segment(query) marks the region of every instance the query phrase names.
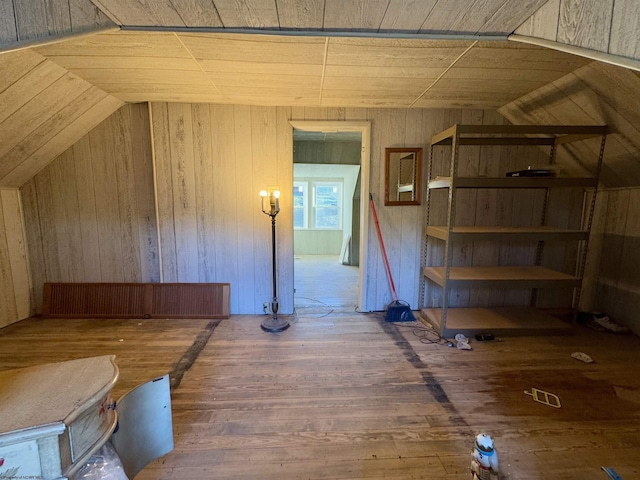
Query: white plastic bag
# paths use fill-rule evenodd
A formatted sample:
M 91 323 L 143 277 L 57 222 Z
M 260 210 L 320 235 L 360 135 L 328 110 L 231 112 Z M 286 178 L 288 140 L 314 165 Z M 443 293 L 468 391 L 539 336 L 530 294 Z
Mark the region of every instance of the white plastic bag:
M 79 470 L 75 475 L 73 480 L 129 480 L 125 472 L 122 464 L 111 442 L 106 442 Z

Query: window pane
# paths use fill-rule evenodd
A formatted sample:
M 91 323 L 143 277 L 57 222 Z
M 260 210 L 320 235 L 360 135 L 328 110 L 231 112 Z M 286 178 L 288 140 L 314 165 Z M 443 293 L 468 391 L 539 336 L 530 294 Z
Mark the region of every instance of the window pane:
M 316 218 L 315 216 L 316 223 L 315 228 L 326 228 L 339 229 L 339 213 L 337 207 L 320 207 L 316 209 Z
M 304 185 L 300 184 L 294 184 L 293 190 L 294 222 L 294 228 L 306 228 L 305 201 L 305 190 Z
M 325 228 L 336 229 L 340 228 L 340 213 L 339 208 L 340 202 L 338 186 L 333 185 L 316 185 L 315 192 L 315 228 Z

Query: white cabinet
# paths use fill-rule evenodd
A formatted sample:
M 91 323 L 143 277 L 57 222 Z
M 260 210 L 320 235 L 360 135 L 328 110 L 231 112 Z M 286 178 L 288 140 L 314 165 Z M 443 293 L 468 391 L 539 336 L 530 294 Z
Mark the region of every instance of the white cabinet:
M 455 125 L 433 137 L 429 158 L 424 256 L 422 265 L 423 285 L 422 315 L 444 335 L 449 336 L 459 332 L 469 335 L 485 332 L 504 334 L 516 332 L 550 333 L 563 326 L 547 314 L 536 308 L 538 291 L 542 289 L 563 289 L 572 291 L 568 305 L 558 305 L 571 309 L 577 307 L 587 247 L 606 135 L 606 126 L 519 126 Z M 489 191 L 495 198 L 504 190 L 509 190 L 514 200 L 525 206 L 533 197 L 528 193 L 518 200 L 518 192 L 541 192 L 536 202 L 538 211 L 526 222 L 511 225 L 499 218 L 501 212 L 494 212 L 493 224 L 457 224 L 457 209 L 473 209 L 477 206 L 468 201 L 461 207 L 458 196 L 461 191 Z M 473 147 L 482 171 L 483 151 L 500 146 L 511 147 L 510 154 L 525 148 L 548 149 L 544 166 L 533 171 L 501 172 L 501 176 L 460 174 L 461 150 Z M 453 254 L 457 244 L 471 245 L 475 242 L 500 244 L 500 256 L 509 257 L 503 253 L 515 242 L 530 242 L 530 264 L 509 264 L 507 260 L 492 265 L 488 262 L 457 264 Z M 557 175 L 554 166 L 558 148 L 593 137 L 597 139 L 594 167 L 589 176 L 577 177 Z M 473 305 L 473 294 L 463 308 L 452 308 L 451 292 L 455 289 L 517 289 L 530 291 L 527 306 L 502 305 L 496 299 L 492 305 Z M 576 217 L 575 228 L 549 224 L 549 200 L 552 190 L 571 189 L 579 193 L 582 206 L 572 211 L 568 206 L 569 215 Z M 545 248 L 555 242 L 575 242 L 575 248 L 565 250 L 573 253 L 574 258 L 561 260 L 572 264 L 570 271 L 541 264 Z M 439 167 L 435 165 L 436 148 L 441 161 Z M 434 201 L 435 192 L 441 192 L 440 203 Z M 450 162 L 441 162 L 449 154 Z M 499 210 L 498 203 L 494 202 L 493 209 Z
M 136 388 L 116 402 L 111 398 L 111 391 L 118 378 L 118 370 L 114 356 L 100 356 L 0 372 L 0 478 L 40 478 L 44 480 L 70 479 L 90 456 L 111 438 L 117 451 L 120 445 L 123 452 L 120 456 L 130 479 L 150 461 L 172 450 L 173 440 L 168 375 L 155 379 Z

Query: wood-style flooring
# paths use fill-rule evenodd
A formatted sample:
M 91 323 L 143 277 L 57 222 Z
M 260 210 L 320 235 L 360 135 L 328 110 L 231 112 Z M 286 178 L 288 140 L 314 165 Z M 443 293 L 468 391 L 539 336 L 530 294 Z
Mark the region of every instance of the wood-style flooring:
M 495 438 L 503 479 L 607 479 L 600 467 L 611 466 L 626 480 L 640 478 L 640 412 L 639 337 L 598 332 L 579 327 L 572 336 L 507 338 L 492 342 L 472 342 L 472 352 L 420 341 L 411 323 L 385 324 L 383 314 L 298 315 L 289 330 L 276 335 L 260 330 L 261 316 L 234 316 L 226 320 L 26 320 L 0 330 L 0 370 L 96 355 L 115 354 L 121 375 L 113 396 L 117 397 L 133 386 L 168 371 L 173 372 L 174 451 L 149 465 L 135 478 L 142 480 L 254 479 L 469 479 L 469 463 L 474 434 L 485 431 Z M 536 387 L 559 396 L 562 406 L 558 409 L 537 403 L 523 392 Z M 570 357 L 577 350 L 588 354 L 596 361 L 588 365 Z M 203 347 L 195 358 L 193 344 Z

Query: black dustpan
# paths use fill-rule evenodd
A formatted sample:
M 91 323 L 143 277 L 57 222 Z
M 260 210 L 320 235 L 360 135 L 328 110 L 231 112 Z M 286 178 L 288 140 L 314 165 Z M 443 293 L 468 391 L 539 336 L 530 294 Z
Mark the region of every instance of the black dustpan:
M 382 252 L 385 266 L 393 297 L 393 301 L 387 305 L 385 321 L 390 322 L 396 322 L 415 321 L 415 318 L 408 303 L 401 301 L 398 299 L 390 269 L 388 260 L 381 233 L 375 208 L 372 195 L 370 193 L 370 203 Z
M 396 299 L 387 305 L 386 309 L 386 313 L 385 322 L 396 322 L 415 321 L 415 318 L 411 310 L 409 305 L 405 302 Z

